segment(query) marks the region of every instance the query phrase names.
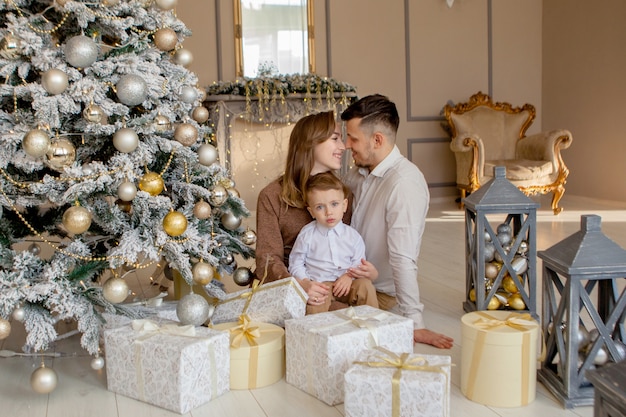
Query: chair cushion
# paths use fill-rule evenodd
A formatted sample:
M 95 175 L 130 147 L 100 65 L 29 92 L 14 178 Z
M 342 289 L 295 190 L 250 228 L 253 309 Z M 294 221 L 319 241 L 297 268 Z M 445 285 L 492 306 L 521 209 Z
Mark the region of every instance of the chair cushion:
M 493 177 L 494 168 L 497 166 L 504 166 L 506 169 L 506 178 L 512 181 L 518 181 L 540 179 L 549 176 L 553 173 L 551 161 L 519 160 L 491 160 L 489 161 L 485 161 L 484 168 L 484 172 L 485 176 Z

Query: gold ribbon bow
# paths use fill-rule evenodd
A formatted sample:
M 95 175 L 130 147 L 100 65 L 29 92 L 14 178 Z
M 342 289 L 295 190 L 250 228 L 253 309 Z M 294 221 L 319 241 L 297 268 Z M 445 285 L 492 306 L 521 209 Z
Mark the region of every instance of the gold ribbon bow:
M 153 321 L 145 319 L 132 320 L 132 327 L 134 331 L 139 332 L 139 337 L 135 340 L 142 341 L 157 334 L 166 334 L 178 336 L 194 337 L 196 336 L 195 327 L 192 325 L 188 325 L 180 326 L 176 324 L 165 324 L 162 326 Z
M 255 340 L 261 336 L 261 332 L 258 326 L 251 326 L 251 321 L 249 316 L 242 314 L 239 318 L 239 324 L 237 327 L 230 329 L 230 332 L 233 337 L 231 343 L 231 347 L 236 348 L 240 347 L 241 344 L 244 339 L 245 338 L 250 346 L 255 346 L 258 344 Z
M 501 320 L 481 311 L 476 312 L 480 317 L 473 323 L 478 327 L 482 329 L 489 330 L 501 326 L 507 326 L 520 331 L 526 331 L 537 324 L 529 313 L 511 313 L 505 320 Z
M 448 373 L 442 368 L 448 364 L 438 365 L 430 365 L 426 359 L 420 356 L 410 357 L 411 353 L 401 353 L 399 355 L 381 347 L 375 348 L 387 356 L 375 356 L 380 361 L 357 361 L 353 363 L 357 364 L 372 367 L 396 368 L 392 378 L 392 417 L 400 417 L 400 406 L 401 402 L 400 395 L 400 382 L 403 370 L 430 372 L 434 372 L 444 375 L 446 383 L 445 393 L 443 397 L 443 404 L 444 416 L 447 415 L 447 409 L 446 402 L 449 395 L 449 390 Z
M 359 316 L 353 307 L 351 306 L 346 309 L 340 311 L 336 311 L 335 315 L 345 320 L 342 321 L 310 330 L 313 331 L 322 331 L 327 330 L 347 324 L 352 324 L 361 328 L 366 328 L 369 332 L 374 342 L 374 346 L 378 346 L 377 328 L 370 320 L 380 321 L 389 315 L 383 311 L 375 314 Z

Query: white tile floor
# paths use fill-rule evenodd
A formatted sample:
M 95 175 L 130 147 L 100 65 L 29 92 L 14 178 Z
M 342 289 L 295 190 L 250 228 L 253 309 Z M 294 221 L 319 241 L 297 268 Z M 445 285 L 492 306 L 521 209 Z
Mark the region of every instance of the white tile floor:
M 452 373 L 451 412 L 452 417 L 527 416 L 572 416 L 592 417 L 593 407 L 582 407 L 566 410 L 539 383 L 536 400 L 528 406 L 519 408 L 491 408 L 467 400 L 460 391 L 461 324 L 459 319 L 463 314 L 462 303 L 465 299 L 464 214 L 453 202 L 441 200 L 431 204 L 420 260 L 420 288 L 426 308 L 425 317 L 430 328 L 454 337 L 456 343 L 450 351 L 442 351 L 423 345 L 414 346 L 417 353 L 451 354 L 453 363 L 457 364 Z M 73 356 L 45 360 L 47 364 L 55 369 L 59 377 L 58 388 L 48 395 L 35 394 L 29 384 L 30 375 L 40 363 L 40 359 L 17 357 L 0 359 L 0 415 L 16 417 L 142 417 L 173 416 L 177 414 L 106 391 L 105 371 L 93 371 L 90 366 L 91 357 L 79 348 L 77 336 L 58 342 L 54 349 Z M 343 406 L 330 407 L 281 380 L 272 386 L 250 391 L 232 391 L 190 412 L 186 416 L 271 417 L 344 416 Z M 566 196 L 561 203 L 565 211 L 557 217 L 550 212 L 548 197 L 537 198 L 543 205 L 538 212 L 537 229 L 537 246 L 539 250 L 545 249 L 580 229 L 580 215 L 585 214 L 597 214 L 602 216 L 602 232 L 626 249 L 626 203 L 619 204 Z M 18 351 L 24 342 L 23 327 L 13 321 L 14 328 L 10 337 L 0 343 L 0 348 Z

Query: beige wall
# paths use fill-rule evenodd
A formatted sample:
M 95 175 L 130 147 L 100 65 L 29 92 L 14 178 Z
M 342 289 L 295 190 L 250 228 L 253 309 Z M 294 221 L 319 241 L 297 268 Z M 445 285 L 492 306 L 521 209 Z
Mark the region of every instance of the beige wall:
M 622 0 L 607 0 L 600 2 L 592 2 L 585 0 L 551 0 L 544 2 L 543 44 L 544 48 L 543 86 L 544 128 L 549 129 L 565 127 L 572 131 L 574 142 L 564 155 L 566 163 L 570 170 L 567 186 L 568 194 L 618 201 L 626 201 L 626 141 L 620 124 L 626 118 L 626 84 L 625 80 L 626 56 L 626 26 L 624 22 L 626 15 L 626 3 Z
M 440 111 L 447 101 L 460 102 L 480 90 L 493 95 L 494 99 L 520 105 L 529 101 L 537 107 L 538 117 L 530 132 L 539 131 L 542 123 L 542 0 L 456 0 L 453 7 L 449 9 L 444 0 L 315 0 L 315 26 L 317 73 L 354 84 L 360 96 L 375 93 L 387 94 L 398 106 L 401 117 L 401 127 L 398 145 L 402 152 L 421 168 L 429 183 L 434 198 L 455 196 L 455 165 L 448 139 L 440 127 Z M 234 80 L 233 0 L 180 0 L 178 14 L 195 34 L 185 42 L 185 47 L 193 52 L 195 58 L 191 68 L 198 74 L 202 85 L 207 85 L 216 80 Z

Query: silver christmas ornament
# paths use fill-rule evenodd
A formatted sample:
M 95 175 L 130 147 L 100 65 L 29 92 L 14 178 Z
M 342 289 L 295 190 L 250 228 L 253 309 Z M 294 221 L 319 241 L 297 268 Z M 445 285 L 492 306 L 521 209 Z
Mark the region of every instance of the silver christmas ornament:
M 96 356 L 96 357 L 92 359 L 90 364 L 91 368 L 95 370 L 99 370 L 103 368 L 105 364 L 104 358 L 100 357 L 101 356 Z
M 227 266 L 232 264 L 235 262 L 235 258 L 234 257 L 231 253 L 227 253 L 220 261 L 222 264 Z
M 203 200 L 199 200 L 194 206 L 193 213 L 196 218 L 201 220 L 209 218 L 211 216 L 212 208 L 210 204 Z
M 239 267 L 234 271 L 233 276 L 233 280 L 237 285 L 242 286 L 248 286 L 252 283 L 253 275 L 249 268 L 245 267 Z
M 491 242 L 487 242 L 486 244 L 485 242 L 484 253 L 484 261 L 486 262 L 490 262 L 494 259 L 495 251 L 495 247 L 493 243 Z
M 107 116 L 103 109 L 99 105 L 90 104 L 84 109 L 83 114 L 84 119 L 88 121 L 93 123 L 97 123 L 106 124 L 107 122 Z
M 26 313 L 23 307 L 18 307 L 14 309 L 12 313 L 12 318 L 17 321 L 19 322 L 23 322 L 25 319 Z
M 509 233 L 503 232 L 501 232 L 497 234 L 497 237 L 501 244 L 502 245 L 507 245 L 511 243 L 512 239 L 512 235 Z
M 523 240 L 522 240 L 519 245 L 518 250 L 517 248 L 517 253 L 521 255 L 525 255 L 528 251 L 528 242 Z
M 173 62 L 178 65 L 180 65 L 184 67 L 188 67 L 193 61 L 193 57 L 192 53 L 188 50 L 181 48 L 176 51 L 173 56 Z
M 28 246 L 27 250 L 34 255 L 39 255 L 41 251 L 41 247 L 36 243 L 32 243 L 32 244 Z
M 192 271 L 192 275 L 193 281 L 197 284 L 201 285 L 205 285 L 209 284 L 212 280 L 214 276 L 214 271 L 213 266 L 209 264 L 201 261 L 193 265 Z
M 58 379 L 56 372 L 51 368 L 49 368 L 42 364 L 42 366 L 35 370 L 31 375 L 30 382 L 32 389 L 36 392 L 40 394 L 47 394 L 51 392 L 55 389 L 57 385 Z
M 0 40 L 0 56 L 1 56 L 7 59 L 14 59 L 18 57 L 21 51 L 21 47 L 19 39 L 12 34 L 10 32 Z
M 46 154 L 46 163 L 51 168 L 58 171 L 63 171 L 65 167 L 68 167 L 74 163 L 76 156 L 76 151 L 74 145 L 69 140 L 61 138 L 57 140 L 50 145 Z
M 179 95 L 182 101 L 189 104 L 194 103 L 197 99 L 197 92 L 195 88 L 191 86 L 183 86 Z
M 127 74 L 122 76 L 121 76 L 116 85 L 116 93 L 120 102 L 128 106 L 136 106 L 146 101 L 148 89 L 146 81 L 141 76 L 133 74 Z
M 47 152 L 50 146 L 50 139 L 49 135 L 45 131 L 38 129 L 34 129 L 26 133 L 22 141 L 22 146 L 25 152 L 29 155 L 36 158 L 44 156 Z
M 603 344 L 598 350 L 593 360 L 594 364 L 599 366 L 603 365 L 607 363 L 609 359 L 609 356 L 607 351 L 604 345 Z
M 178 38 L 176 33 L 173 29 L 169 28 L 161 28 L 155 32 L 154 37 L 154 42 L 156 46 L 159 50 L 167 52 L 173 50 L 176 46 L 178 42 Z
M 90 38 L 83 35 L 71 37 L 64 46 L 64 53 L 67 62 L 74 67 L 79 68 L 83 68 L 88 67 L 96 61 L 99 53 L 97 44 Z
M 139 138 L 137 133 L 133 129 L 129 128 L 122 128 L 115 133 L 113 137 L 113 144 L 116 149 L 121 152 L 125 153 L 129 153 L 134 151 L 137 147 L 139 143 Z
M 93 165 L 90 163 L 85 163 L 81 166 L 83 175 L 88 176 L 89 176 L 95 173 L 95 169 Z
M 69 84 L 68 78 L 66 73 L 61 70 L 57 69 L 50 69 L 42 74 L 41 80 L 43 88 L 50 94 L 55 95 L 63 93 L 67 88 Z
M 104 298 L 108 301 L 112 303 L 120 303 L 124 301 L 127 297 L 129 292 L 129 288 L 125 280 L 117 277 L 114 277 L 107 280 L 102 287 L 102 291 Z
M 497 226 L 497 234 L 504 233 L 508 233 L 506 234 L 512 235 L 512 229 L 510 225 L 506 223 L 502 223 Z
M 216 185 L 211 188 L 210 202 L 213 207 L 219 207 L 223 205 L 227 201 L 228 197 L 228 192 L 222 185 Z
M 241 238 L 243 243 L 247 245 L 252 245 L 256 243 L 257 238 L 256 233 L 252 230 L 248 228 L 243 233 Z
M 198 106 L 193 109 L 191 113 L 191 117 L 197 122 L 202 124 L 209 120 L 209 111 L 206 107 L 202 106 Z
M 119 198 L 123 201 L 132 201 L 135 197 L 137 193 L 137 189 L 134 183 L 129 181 L 125 181 L 119 185 L 117 192 Z
M 157 115 L 154 120 L 155 130 L 158 132 L 163 132 L 167 131 L 171 129 L 171 123 L 169 119 L 165 116 L 161 115 Z
M 159 9 L 167 11 L 171 10 L 176 7 L 177 3 L 177 0 L 155 0 L 155 3 Z
M 177 316 L 181 324 L 199 326 L 205 323 L 209 316 L 209 304 L 203 297 L 197 294 L 192 293 L 186 295 L 179 300 L 176 310 Z
M 242 222 L 242 218 L 235 215 L 231 212 L 230 211 L 223 214 L 222 213 L 221 219 L 220 219 L 223 226 L 227 229 L 233 231 L 237 229 L 241 224 Z
M 176 128 L 174 134 L 174 139 L 180 143 L 186 146 L 191 146 L 197 142 L 198 136 L 198 132 L 195 126 L 191 124 L 187 123 L 180 123 Z
M 197 150 L 198 157 L 199 163 L 205 166 L 209 166 L 218 161 L 218 151 L 213 145 L 209 144 L 202 144 Z

